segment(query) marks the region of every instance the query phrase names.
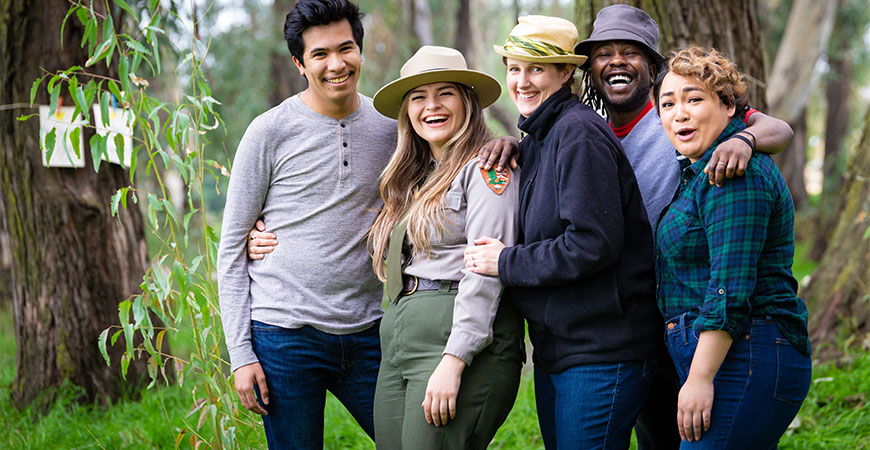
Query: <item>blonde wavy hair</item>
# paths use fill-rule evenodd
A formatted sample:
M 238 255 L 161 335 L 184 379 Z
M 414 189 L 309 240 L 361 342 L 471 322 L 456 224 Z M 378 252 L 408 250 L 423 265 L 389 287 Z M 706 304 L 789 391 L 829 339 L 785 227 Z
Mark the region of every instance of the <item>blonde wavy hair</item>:
M 407 232 L 411 245 L 418 251 L 424 250 L 428 254 L 430 250 L 429 240 L 432 230 L 442 234 L 449 222 L 445 215 L 443 199 L 450 185 L 464 165 L 473 159 L 481 148 L 490 138 L 490 133 L 486 125 L 477 95 L 467 85 L 452 83 L 457 87 L 466 112 L 461 128 L 443 147 L 441 158 L 433 170 L 429 165 L 432 159 L 429 144 L 414 131 L 408 116 L 409 96 L 405 96 L 401 105 L 398 120 L 398 138 L 396 150 L 382 174 L 379 190 L 384 206 L 366 235 L 375 273 L 381 281 L 386 281 L 385 259 L 388 251 L 390 234 L 397 223 L 406 217 L 408 222 Z
M 708 91 L 718 96 L 720 100 L 726 107 L 735 106 L 735 112 L 733 117 L 743 113 L 747 107 L 746 86 L 743 75 L 738 71 L 735 63 L 714 48 L 703 48 L 696 45 L 692 45 L 687 48 L 671 52 L 665 70 L 657 76 L 653 91 L 657 110 L 659 106 L 659 96 L 661 85 L 665 75 L 670 72 L 700 81 Z

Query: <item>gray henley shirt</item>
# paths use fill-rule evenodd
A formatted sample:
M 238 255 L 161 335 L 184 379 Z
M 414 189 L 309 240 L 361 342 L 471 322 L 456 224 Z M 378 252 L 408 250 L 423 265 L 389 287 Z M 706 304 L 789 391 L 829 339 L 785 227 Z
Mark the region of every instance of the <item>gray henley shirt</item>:
M 252 320 L 286 328 L 297 328 L 308 325 L 332 334 L 354 333 L 370 327 L 382 314 L 381 304 L 382 286 L 374 275 L 364 241 L 365 232 L 373 222 L 382 203 L 378 191 L 379 176 L 396 146 L 396 123 L 375 111 L 370 98 L 360 95 L 360 107 L 350 115 L 339 120 L 318 114 L 305 105 L 296 95 L 254 119 L 243 137 L 235 154 L 224 213 L 217 265 L 220 308 L 232 370 L 258 361 L 251 344 L 250 329 Z M 281 243 L 261 261 L 250 261 L 245 254 L 247 234 L 261 215 L 272 231 Z

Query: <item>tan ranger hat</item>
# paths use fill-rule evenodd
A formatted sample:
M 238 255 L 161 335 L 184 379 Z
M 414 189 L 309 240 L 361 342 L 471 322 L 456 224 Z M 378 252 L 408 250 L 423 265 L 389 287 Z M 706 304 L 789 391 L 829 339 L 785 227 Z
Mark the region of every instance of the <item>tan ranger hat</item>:
M 400 78 L 389 83 L 380 89 L 373 98 L 374 107 L 383 115 L 396 119 L 404 97 L 411 89 L 427 84 L 441 82 L 450 82 L 463 84 L 470 88 L 477 94 L 481 107 L 485 108 L 497 100 L 501 92 L 501 87 L 496 79 L 485 73 L 468 69 L 465 59 L 459 51 L 451 48 L 436 46 L 423 46 L 404 64 L 400 71 Z

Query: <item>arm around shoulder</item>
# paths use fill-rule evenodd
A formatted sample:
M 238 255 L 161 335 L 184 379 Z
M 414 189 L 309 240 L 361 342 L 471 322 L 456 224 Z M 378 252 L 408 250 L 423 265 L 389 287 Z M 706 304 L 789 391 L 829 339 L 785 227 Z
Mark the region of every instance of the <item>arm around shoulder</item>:
M 782 151 L 791 141 L 794 136 L 794 130 L 784 121 L 760 112 L 755 112 L 746 119 L 747 127 L 744 131 L 751 133 L 755 138 L 756 151 L 769 154 L 776 154 Z

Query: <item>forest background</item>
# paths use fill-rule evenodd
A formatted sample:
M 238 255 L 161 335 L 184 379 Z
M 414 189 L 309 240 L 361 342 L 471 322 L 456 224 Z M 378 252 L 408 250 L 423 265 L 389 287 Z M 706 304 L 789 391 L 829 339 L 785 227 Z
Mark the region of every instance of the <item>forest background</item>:
M 240 409 L 227 367 L 214 280 L 214 261 L 227 181 L 235 148 L 252 118 L 305 87 L 282 40 L 283 19 L 294 0 L 146 1 L 1 0 L 0 9 L 0 361 L 0 446 L 7 448 L 246 448 L 265 446 L 258 418 Z M 359 0 L 366 29 L 360 91 L 368 96 L 397 76 L 400 65 L 422 44 L 450 45 L 463 51 L 471 67 L 504 79 L 504 66 L 490 46 L 501 43 L 520 14 L 549 14 L 574 20 L 582 38 L 589 34 L 596 11 L 610 3 L 629 3 L 647 10 L 660 25 L 662 52 L 693 42 L 717 47 L 733 57 L 748 76 L 752 106 L 789 122 L 796 132 L 792 145 L 776 158 L 796 203 L 798 251 L 794 271 L 810 309 L 810 329 L 815 352 L 814 383 L 807 401 L 782 444 L 783 448 L 867 448 L 870 435 L 870 304 L 870 3 L 866 0 L 647 0 L 626 2 L 565 0 Z M 38 105 L 72 106 L 82 114 L 81 142 L 70 149 L 86 161 L 82 169 L 45 168 L 41 164 Z M 530 376 L 526 376 L 513 412 L 493 442 L 491 448 L 540 448 Z M 98 115 L 104 118 L 115 104 L 133 111 L 132 161 L 127 168 L 104 162 L 113 139 L 93 132 Z M 374 448 L 332 397 L 327 407 L 326 448 Z M 495 134 L 516 134 L 516 113 L 506 94 L 486 114 Z

